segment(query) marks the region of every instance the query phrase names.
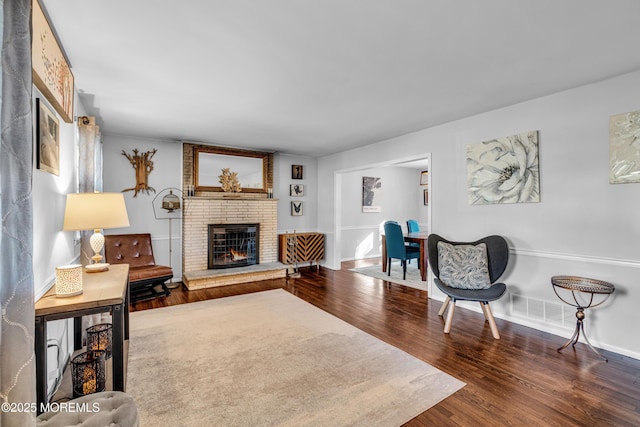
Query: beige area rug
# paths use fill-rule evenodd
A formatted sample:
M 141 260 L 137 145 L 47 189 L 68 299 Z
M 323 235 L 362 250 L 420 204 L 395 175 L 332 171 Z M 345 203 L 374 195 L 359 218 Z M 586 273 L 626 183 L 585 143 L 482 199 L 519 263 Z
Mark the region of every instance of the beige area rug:
M 464 386 L 461 382 L 426 363 L 373 337 L 281 289 L 131 313 L 127 390 L 134 398 L 140 413 L 142 426 L 397 426 L 413 418 Z
M 350 269 L 350 271 L 387 281 L 422 290 L 427 291 L 427 281 L 422 281 L 419 269 L 415 260 L 412 260 L 412 262 L 408 264 L 407 269 L 406 280 L 403 280 L 403 276 L 401 264 L 398 262 L 392 262 L 391 273 L 390 278 L 387 271 L 383 273 L 381 264 Z

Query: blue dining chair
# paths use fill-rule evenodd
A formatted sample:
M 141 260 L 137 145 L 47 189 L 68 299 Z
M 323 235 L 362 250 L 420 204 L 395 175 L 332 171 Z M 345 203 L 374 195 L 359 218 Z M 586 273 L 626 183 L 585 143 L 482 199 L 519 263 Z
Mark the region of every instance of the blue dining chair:
M 401 226 L 396 221 L 387 221 L 384 225 L 386 243 L 387 259 L 387 270 L 389 277 L 391 272 L 391 259 L 399 259 L 403 268 L 403 280 L 406 280 L 407 261 L 411 259 L 418 259 L 420 255 L 419 249 L 411 246 L 405 246 L 404 237 Z
M 419 224 L 416 220 L 412 219 L 408 219 L 406 223 L 407 223 L 407 228 L 409 233 L 416 232 L 420 232 L 420 228 Z

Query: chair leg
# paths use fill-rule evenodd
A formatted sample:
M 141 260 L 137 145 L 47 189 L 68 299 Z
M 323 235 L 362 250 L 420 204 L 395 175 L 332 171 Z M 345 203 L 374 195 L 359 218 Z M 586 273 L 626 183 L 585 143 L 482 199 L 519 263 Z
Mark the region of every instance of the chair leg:
M 402 262 L 403 270 L 403 280 L 406 280 L 407 263 L 407 260 L 403 260 Z
M 388 258 L 387 263 L 388 266 L 387 267 L 388 276 L 390 276 L 391 271 L 391 267 L 392 259 L 390 258 Z
M 446 310 L 451 300 L 452 299 L 448 296 L 447 296 L 444 301 L 438 314 L 441 317 L 443 317 L 444 313 Z
M 486 319 L 488 322 L 494 339 L 500 339 L 500 336 L 490 307 L 488 302 L 480 302 L 482 309 Z
M 452 300 L 449 309 L 445 323 L 444 332 L 445 334 L 449 334 L 451 329 L 451 326 L 455 309 L 455 300 Z

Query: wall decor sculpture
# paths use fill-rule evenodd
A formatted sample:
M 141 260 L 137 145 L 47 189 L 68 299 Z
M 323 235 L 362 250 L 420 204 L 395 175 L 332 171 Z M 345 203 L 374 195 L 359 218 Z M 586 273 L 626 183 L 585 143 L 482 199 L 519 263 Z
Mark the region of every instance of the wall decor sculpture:
M 468 199 L 470 204 L 492 204 L 540 202 L 539 163 L 538 151 L 539 145 L 538 130 L 473 144 L 467 146 Z
M 33 82 L 60 115 L 65 122 L 69 123 L 73 122 L 74 81 L 74 77 L 63 53 L 40 6 L 38 0 L 33 0 L 32 5 L 32 68 Z
M 614 184 L 623 183 L 635 183 L 640 182 L 640 110 L 616 115 L 610 117 L 610 183 Z
M 381 182 L 381 178 L 371 177 L 363 177 L 362 211 L 364 213 L 374 213 L 381 212 L 380 197 Z
M 155 193 L 155 188 L 148 186 L 148 176 L 154 168 L 152 158 L 158 149 L 154 149 L 140 154 L 138 149 L 133 149 L 133 155 L 127 153 L 123 150 L 121 154 L 127 158 L 135 170 L 136 180 L 136 186 L 122 190 L 121 192 L 134 191 L 133 197 L 137 197 L 138 192 L 145 192 L 147 195 L 151 191 Z

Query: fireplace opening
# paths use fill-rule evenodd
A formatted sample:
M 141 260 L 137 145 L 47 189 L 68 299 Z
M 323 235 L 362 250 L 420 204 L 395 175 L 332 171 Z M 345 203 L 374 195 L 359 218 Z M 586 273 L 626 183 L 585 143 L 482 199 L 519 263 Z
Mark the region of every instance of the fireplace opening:
M 208 269 L 230 268 L 258 264 L 259 230 L 259 224 L 208 224 Z

